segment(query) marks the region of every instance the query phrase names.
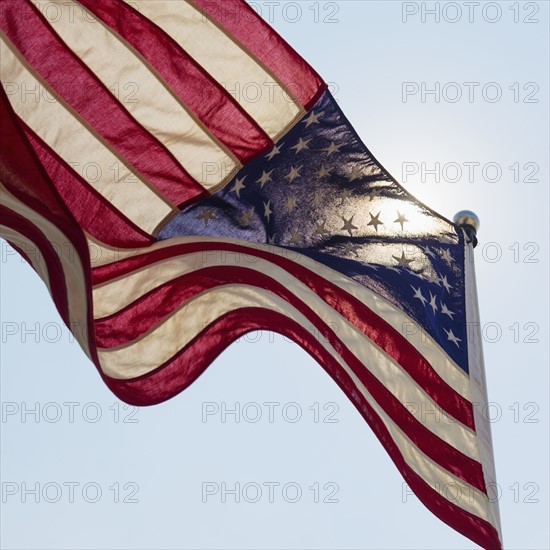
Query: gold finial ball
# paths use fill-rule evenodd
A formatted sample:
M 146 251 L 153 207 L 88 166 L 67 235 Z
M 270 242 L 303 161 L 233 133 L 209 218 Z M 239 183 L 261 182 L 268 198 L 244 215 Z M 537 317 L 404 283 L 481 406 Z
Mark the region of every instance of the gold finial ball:
M 474 212 L 468 210 L 464 210 L 457 213 L 453 218 L 454 223 L 460 226 L 469 226 L 473 228 L 477 232 L 480 225 L 480 221 L 478 217 Z

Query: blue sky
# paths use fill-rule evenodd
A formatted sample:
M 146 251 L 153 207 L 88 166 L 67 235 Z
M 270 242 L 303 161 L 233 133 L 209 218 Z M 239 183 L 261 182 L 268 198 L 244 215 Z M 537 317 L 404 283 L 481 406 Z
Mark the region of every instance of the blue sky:
M 462 549 L 477 547 L 436 519 L 410 493 L 369 428 L 324 371 L 296 345 L 268 333 L 248 335 L 225 352 L 192 387 L 168 403 L 145 409 L 129 409 L 111 394 L 61 322 L 44 287 L 32 270 L 1 242 L 1 390 L 2 412 L 0 451 L 2 489 L 0 546 L 7 549 L 86 548 L 111 549 L 358 548 L 369 549 L 449 548 Z M 373 154 L 414 195 L 447 218 L 465 207 L 474 210 L 481 219 L 476 266 L 497 473 L 506 548 L 548 548 L 549 453 L 548 424 L 548 150 L 548 2 L 481 2 L 468 10 L 467 3 L 439 2 L 439 22 L 425 11 L 436 3 L 387 1 L 281 2 L 251 2 L 330 84 L 333 94 Z M 241 502 L 229 491 L 240 484 Z M 33 494 L 21 492 L 39 487 L 39 503 Z M 239 417 L 226 413 L 239 404 Z

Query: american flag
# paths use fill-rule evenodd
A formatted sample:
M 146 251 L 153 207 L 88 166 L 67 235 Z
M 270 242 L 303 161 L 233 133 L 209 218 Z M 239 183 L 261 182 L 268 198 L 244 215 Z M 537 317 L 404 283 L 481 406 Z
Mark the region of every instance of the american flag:
M 433 513 L 484 548 L 502 547 L 490 431 L 474 404 L 486 401 L 480 346 L 468 331 L 477 317 L 471 248 L 461 229 L 410 196 L 370 153 L 346 118 L 319 75 L 242 0 L 145 1 L 99 0 L 3 0 L 0 6 L 2 103 L 1 154 L 1 235 L 26 258 L 46 284 L 60 314 L 113 393 L 130 404 L 149 405 L 169 399 L 194 381 L 223 349 L 246 332 L 266 328 L 290 337 L 316 358 L 362 414 L 411 488 Z

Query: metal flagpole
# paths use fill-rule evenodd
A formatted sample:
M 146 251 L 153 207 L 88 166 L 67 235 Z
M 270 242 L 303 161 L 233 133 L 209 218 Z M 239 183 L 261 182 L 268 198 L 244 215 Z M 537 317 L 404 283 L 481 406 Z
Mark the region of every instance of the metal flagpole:
M 488 411 L 488 398 L 483 354 L 481 329 L 475 272 L 474 255 L 474 249 L 478 243 L 476 235 L 479 228 L 480 222 L 476 214 L 470 211 L 464 210 L 454 216 L 453 221 L 462 228 L 465 234 L 465 297 L 469 371 L 472 393 L 472 399 L 474 414 L 474 419 L 480 447 L 480 457 L 494 524 L 497 530 L 502 545 L 502 535 L 499 506 L 499 499 L 501 492 L 497 484 L 491 432 Z

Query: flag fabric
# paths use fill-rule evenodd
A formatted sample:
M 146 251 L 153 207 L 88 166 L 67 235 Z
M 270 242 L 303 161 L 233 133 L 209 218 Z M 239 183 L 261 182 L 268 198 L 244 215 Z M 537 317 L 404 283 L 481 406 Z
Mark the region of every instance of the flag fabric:
M 26 258 L 46 284 L 60 314 L 113 393 L 129 403 L 147 406 L 170 398 L 192 383 L 222 350 L 244 333 L 262 328 L 292 337 L 321 364 L 362 414 L 415 494 L 439 518 L 486 549 L 502 547 L 490 432 L 478 406 L 486 401 L 480 346 L 469 330 L 478 317 L 470 246 L 462 230 L 409 195 L 376 160 L 353 129 L 319 75 L 242 0 L 194 1 L 52 0 L 47 1 L 2 0 L 0 45 L 2 90 L 1 167 L 1 235 Z

